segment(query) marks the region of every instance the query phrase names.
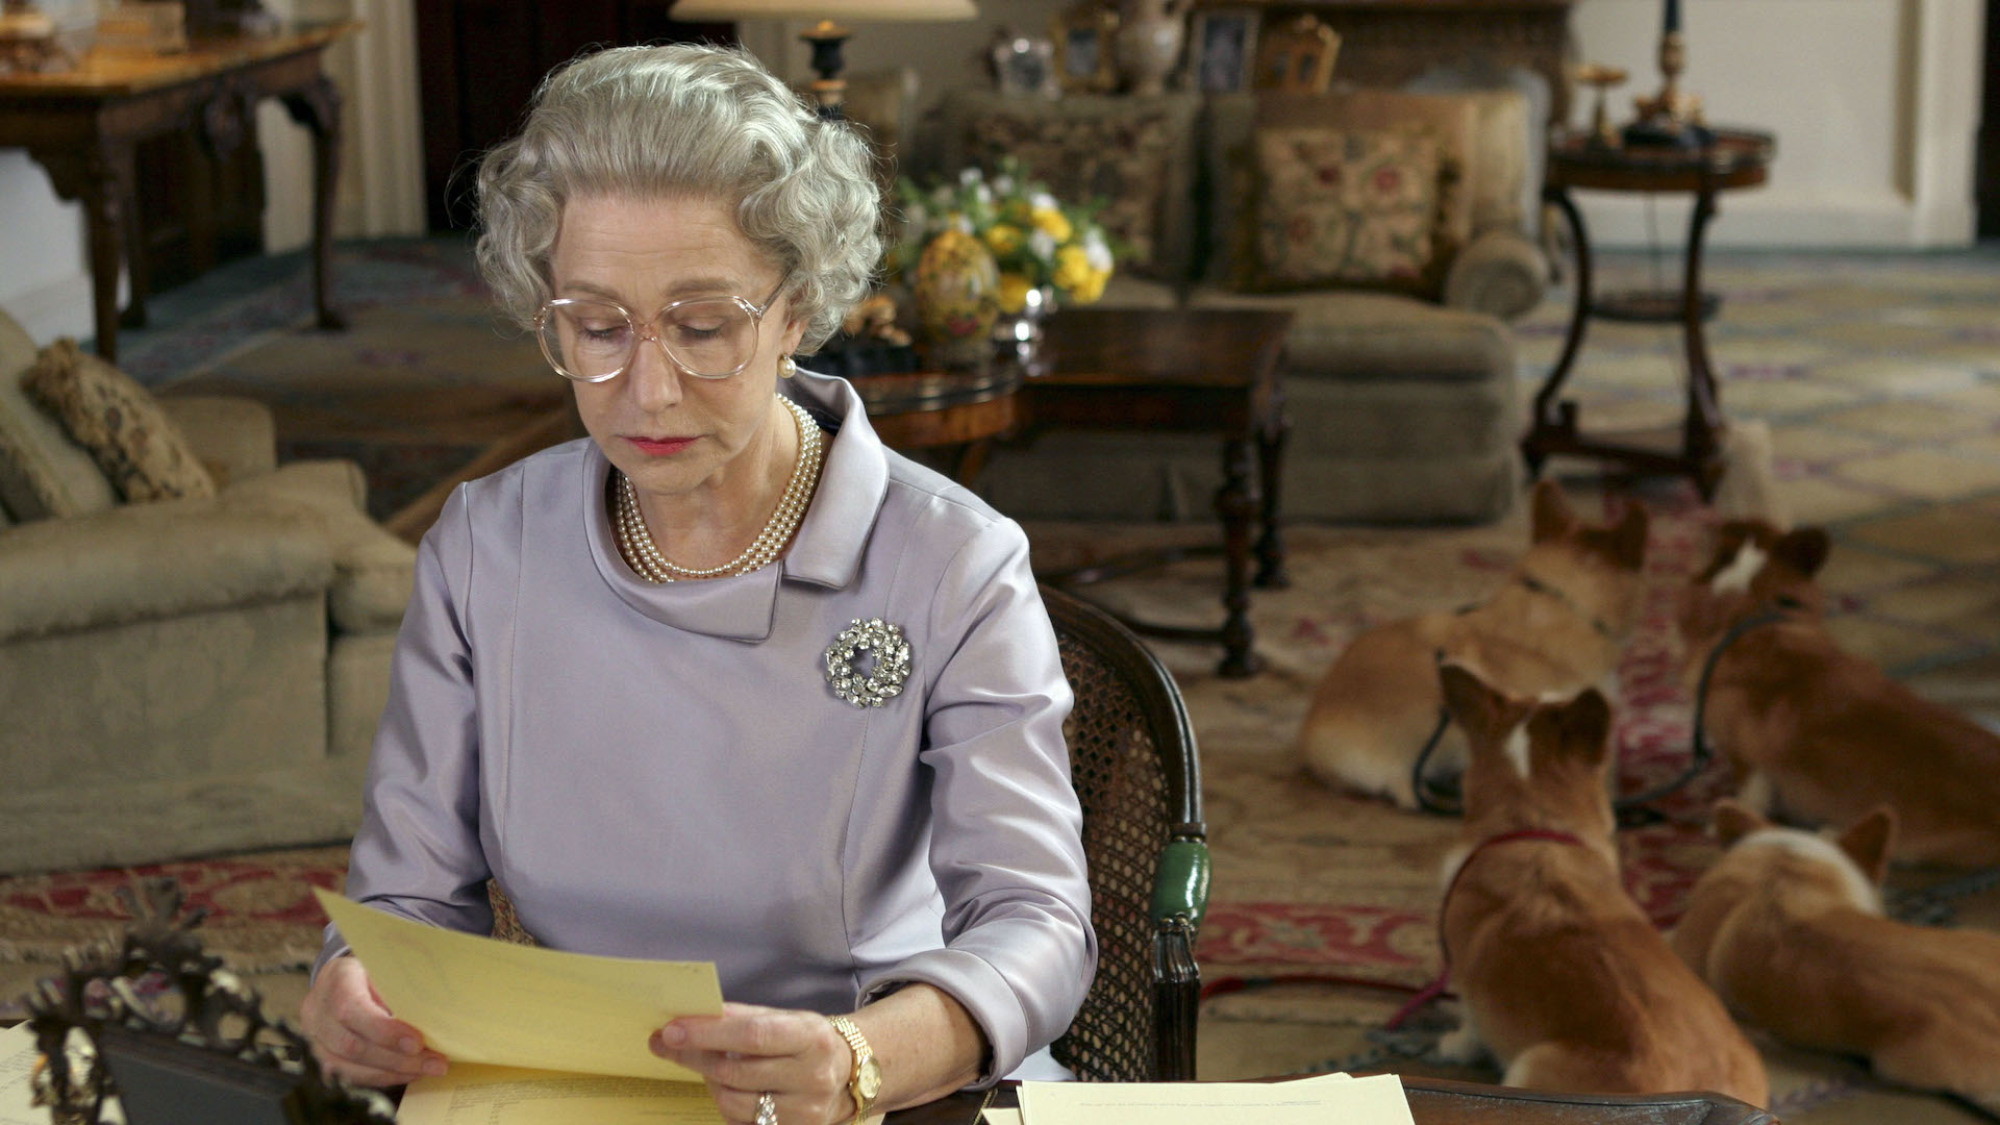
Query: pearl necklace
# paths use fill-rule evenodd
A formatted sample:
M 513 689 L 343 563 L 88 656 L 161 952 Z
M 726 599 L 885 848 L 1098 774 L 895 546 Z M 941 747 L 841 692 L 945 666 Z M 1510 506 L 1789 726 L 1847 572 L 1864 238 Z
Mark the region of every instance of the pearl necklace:
M 796 403 L 784 398 L 800 432 L 798 457 L 791 477 L 775 511 L 752 544 L 734 560 L 713 568 L 690 568 L 677 565 L 662 554 L 645 523 L 631 479 L 621 473 L 613 524 L 617 546 L 626 563 L 644 580 L 655 583 L 749 573 L 770 564 L 786 546 L 801 521 L 816 487 L 824 451 L 821 430 L 808 413 Z

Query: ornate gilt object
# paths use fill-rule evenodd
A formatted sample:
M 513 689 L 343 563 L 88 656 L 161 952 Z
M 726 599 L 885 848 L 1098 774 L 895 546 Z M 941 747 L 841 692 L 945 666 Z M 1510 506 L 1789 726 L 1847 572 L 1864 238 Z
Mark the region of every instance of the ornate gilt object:
M 192 932 L 207 913 L 198 907 L 179 918 L 185 897 L 172 879 L 146 880 L 139 892 L 121 887 L 117 893 L 136 919 L 121 940 L 65 950 L 61 975 L 42 979 L 24 1000 L 43 1060 L 32 1081 L 35 1105 L 49 1107 L 54 1125 L 99 1125 L 108 1098 L 121 1095 L 134 1119 L 145 1120 L 138 1103 L 148 1095 L 172 1096 L 181 1110 L 192 1100 L 245 1112 L 245 1116 L 293 1125 L 354 1125 L 391 1122 L 394 1110 L 380 1094 L 358 1091 L 323 1077 L 304 1037 L 283 1022 L 266 1020 L 258 993 L 202 946 Z

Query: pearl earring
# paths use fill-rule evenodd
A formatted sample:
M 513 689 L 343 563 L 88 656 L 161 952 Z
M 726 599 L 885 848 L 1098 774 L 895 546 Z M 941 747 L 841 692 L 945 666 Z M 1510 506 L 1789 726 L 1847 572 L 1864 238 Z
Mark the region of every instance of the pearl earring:
M 781 378 L 791 379 L 797 372 L 797 365 L 793 358 L 789 356 L 781 357 L 778 367 L 778 372 Z

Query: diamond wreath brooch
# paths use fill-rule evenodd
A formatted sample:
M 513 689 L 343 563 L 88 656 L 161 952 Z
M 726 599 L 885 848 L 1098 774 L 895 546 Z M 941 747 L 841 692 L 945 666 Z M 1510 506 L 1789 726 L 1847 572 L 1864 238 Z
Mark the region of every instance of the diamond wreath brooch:
M 839 697 L 857 708 L 879 707 L 902 690 L 909 676 L 911 651 L 900 627 L 874 617 L 866 621 L 855 619 L 837 637 L 824 654 L 827 681 Z M 854 664 L 857 654 L 873 653 L 873 666 L 866 676 L 857 671 Z

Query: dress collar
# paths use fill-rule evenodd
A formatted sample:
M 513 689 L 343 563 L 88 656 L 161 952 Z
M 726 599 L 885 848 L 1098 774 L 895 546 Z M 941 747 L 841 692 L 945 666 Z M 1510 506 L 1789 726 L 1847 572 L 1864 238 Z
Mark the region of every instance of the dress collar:
M 598 573 L 614 593 L 631 608 L 671 627 L 720 638 L 757 642 L 769 638 L 781 579 L 843 589 L 857 574 L 869 537 L 888 490 L 888 454 L 868 422 L 863 402 L 846 380 L 800 371 L 782 390 L 832 432 L 816 492 L 784 559 L 748 574 L 726 578 L 653 584 L 635 576 L 618 552 L 605 497 L 611 466 L 594 441 L 586 441 L 580 484 L 586 536 Z

